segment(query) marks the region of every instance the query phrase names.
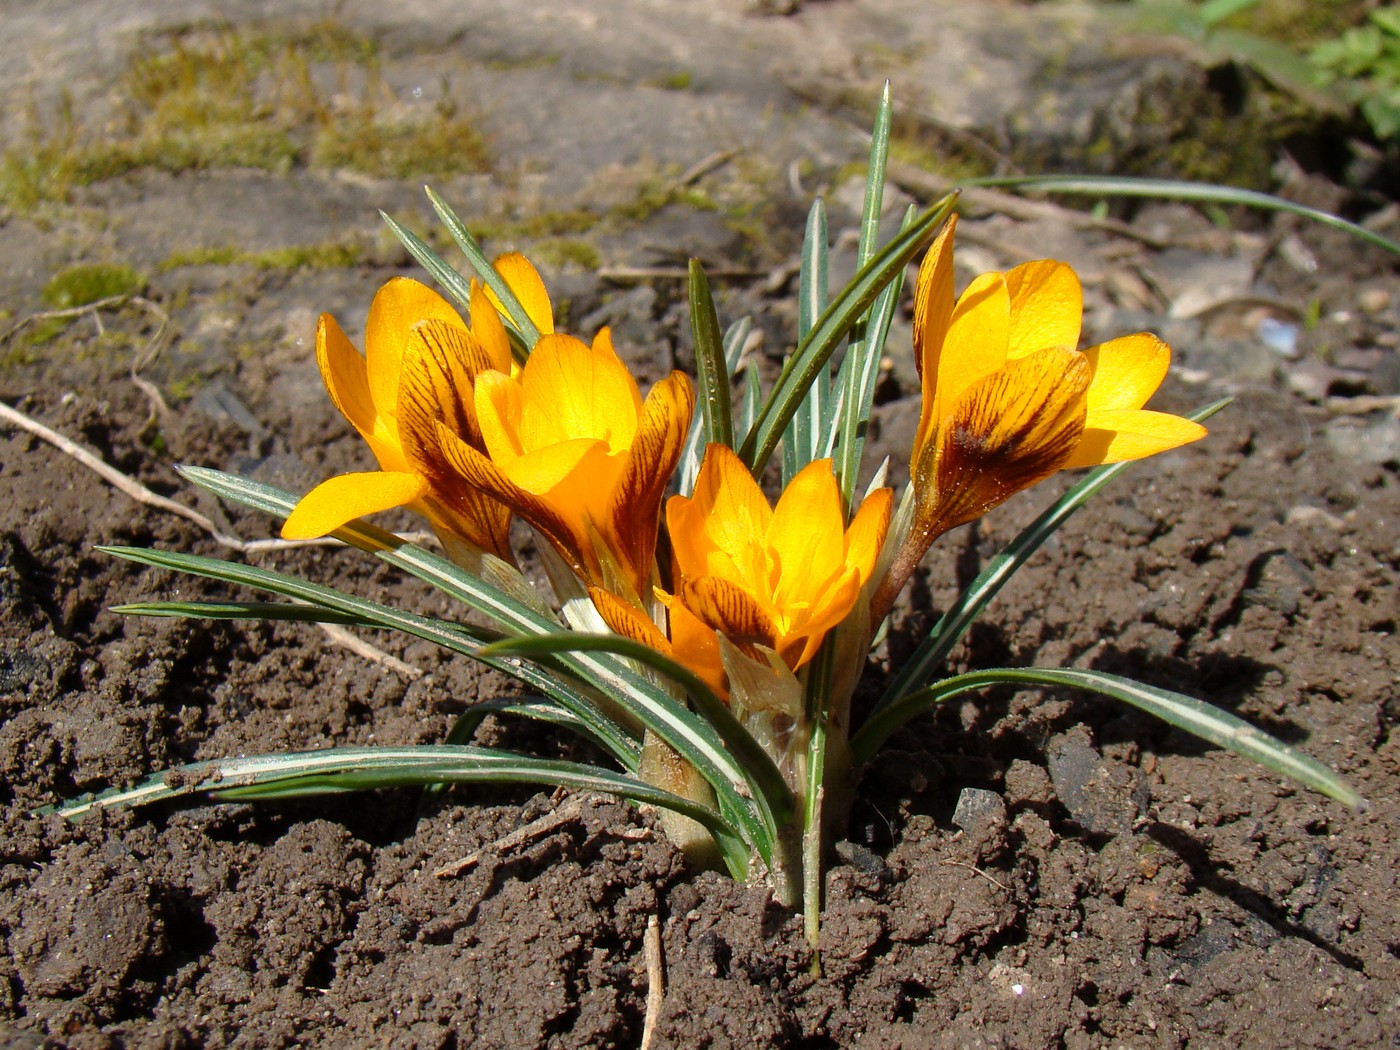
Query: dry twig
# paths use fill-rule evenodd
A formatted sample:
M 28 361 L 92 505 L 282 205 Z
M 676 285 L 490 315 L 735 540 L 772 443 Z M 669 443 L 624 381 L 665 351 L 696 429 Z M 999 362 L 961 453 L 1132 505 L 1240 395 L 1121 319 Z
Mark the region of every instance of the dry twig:
M 108 464 L 93 452 L 5 403 L 0 401 L 0 420 L 42 439 L 76 461 L 137 502 L 182 517 L 204 530 L 215 542 L 244 553 L 272 550 L 283 550 L 306 546 L 336 545 L 340 541 L 330 540 L 290 541 L 278 539 L 247 541 L 223 532 L 208 517 L 193 509 L 159 494 Z M 352 634 L 340 625 L 318 624 L 322 631 L 334 641 L 363 657 L 411 677 L 418 677 L 422 672 Z
M 665 997 L 665 980 L 663 946 L 657 914 L 649 915 L 644 940 L 644 954 L 647 979 L 646 1009 L 642 1035 L 639 1045 L 640 1050 L 649 1050 L 655 1038 L 656 1028 Z

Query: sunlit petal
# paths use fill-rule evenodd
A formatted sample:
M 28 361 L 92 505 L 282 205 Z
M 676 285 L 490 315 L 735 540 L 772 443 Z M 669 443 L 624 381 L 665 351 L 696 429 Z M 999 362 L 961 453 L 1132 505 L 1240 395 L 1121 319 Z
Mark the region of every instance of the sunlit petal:
M 683 452 L 694 409 L 695 393 L 690 380 L 678 371 L 652 387 L 644 402 L 634 438 L 626 456 L 621 474 L 612 487 L 606 521 L 611 545 L 619 561 L 627 571 L 639 594 L 646 585 L 654 560 L 662 503 L 666 489 Z
M 494 262 L 494 266 L 541 334 L 551 334 L 554 330 L 552 308 L 544 283 L 534 266 L 520 253 L 509 253 L 499 256 Z M 498 299 L 488 288 L 488 293 L 499 311 L 504 314 L 504 310 Z
M 817 590 L 843 569 L 845 562 L 844 522 L 841 510 L 840 492 L 829 460 L 823 459 L 810 463 L 791 479 L 779 498 L 766 533 L 767 546 L 773 554 L 778 578 L 772 582 L 774 602 L 781 607 L 793 602 L 810 601 Z
M 859 572 L 862 583 L 869 579 L 885 539 L 893 512 L 893 492 L 889 489 L 881 488 L 872 493 L 862 502 L 847 531 L 845 562 Z
M 1140 409 L 1161 384 L 1167 373 L 1170 361 L 1170 348 L 1158 338 L 1148 333 L 1138 333 L 1112 340 L 1084 351 L 1094 373 L 1086 396 L 1090 411 L 1130 409 Z
M 589 346 L 567 335 L 548 335 L 541 338 L 526 363 L 520 378 L 524 402 L 542 407 L 521 418 L 520 433 L 522 446 L 528 449 L 585 436 L 600 439 L 614 451 L 625 450 L 633 441 L 642 400 L 635 381 L 606 341 Z
M 1085 412 L 1084 393 L 1090 377 L 1088 364 L 1078 352 L 1052 348 L 1012 361 L 968 390 L 941 432 L 933 478 L 919 477 L 919 485 L 932 484 L 933 498 L 920 514 L 937 534 L 980 516 L 1015 493 L 1034 484 L 1062 468 L 1074 450 L 1084 428 Z M 931 464 L 922 461 L 918 467 L 921 475 Z
M 1172 414 L 1140 410 L 1108 410 L 1089 412 L 1081 439 L 1065 464 L 1066 468 L 1089 466 L 1143 458 L 1198 440 L 1206 435 L 1206 429 L 1199 424 Z
M 471 331 L 488 356 L 493 369 L 510 374 L 512 368 L 512 351 L 509 337 L 493 300 L 482 283 L 472 280 L 470 288 Z
M 945 420 L 965 391 L 979 380 L 1001 368 L 1007 361 L 1010 325 L 1010 296 L 1002 273 L 989 273 L 974 279 L 957 301 L 938 360 L 935 388 L 937 420 Z
M 284 523 L 282 533 L 284 538 L 297 540 L 317 538 L 326 535 L 355 518 L 412 503 L 428 492 L 427 480 L 418 474 L 380 471 L 340 475 L 323 482 L 302 498 Z
M 742 460 L 727 446 L 711 443 L 707 448 L 692 496 L 672 496 L 666 507 L 668 530 L 676 557 L 684 573 L 703 574 L 711 551 L 719 550 L 731 561 L 738 555 L 744 555 L 745 573 L 751 573 L 754 560 L 750 552 L 761 549 L 773 513 L 769 503 Z
M 956 213 L 950 217 L 929 249 L 920 267 L 915 291 L 913 336 L 916 367 L 924 380 L 926 392 L 936 380 L 938 370 L 937 357 L 943 344 L 954 306 L 954 282 L 953 247 L 957 218 Z
M 331 314 L 323 313 L 319 318 L 316 335 L 317 364 L 328 392 L 334 405 L 363 437 L 373 433 L 376 411 L 368 383 L 365 360 L 353 346 Z
M 776 648 L 778 637 L 777 626 L 750 593 L 738 583 L 715 577 L 702 577 L 697 579 L 682 581 L 678 595 L 686 607 L 698 618 L 737 644 L 758 644 Z
M 1015 358 L 1049 347 L 1063 347 L 1074 349 L 1078 346 L 1083 306 L 1081 285 L 1073 270 L 1066 264 L 1053 260 L 1042 260 L 1019 265 L 1007 273 L 1005 279 L 1010 298 L 1010 327 L 1008 357 Z
M 455 309 L 434 290 L 410 278 L 396 277 L 383 285 L 373 299 L 366 324 L 366 364 L 369 389 L 380 415 L 392 415 L 396 410 L 403 355 L 407 349 L 413 327 L 421 321 L 434 318 L 462 327 L 462 319 Z

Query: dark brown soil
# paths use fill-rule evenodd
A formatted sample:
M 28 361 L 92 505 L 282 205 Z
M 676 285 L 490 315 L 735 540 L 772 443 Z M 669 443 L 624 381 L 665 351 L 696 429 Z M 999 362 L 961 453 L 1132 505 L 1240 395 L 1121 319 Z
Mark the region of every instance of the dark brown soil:
M 187 759 L 341 743 L 404 743 L 436 740 L 465 703 L 512 687 L 423 645 L 374 639 L 427 674 L 414 681 L 346 652 L 313 628 L 123 620 L 104 608 L 134 598 L 210 593 L 209 586 L 122 564 L 91 550 L 93 543 L 139 543 L 224 554 L 191 525 L 134 503 L 46 444 L 13 431 L 0 438 L 3 648 L 0 652 L 5 841 L 0 926 L 6 945 L 0 1003 L 17 1046 L 29 1031 L 66 1046 L 625 1046 L 637 1043 L 645 1014 L 644 927 L 654 914 L 663 928 L 667 989 L 656 1046 L 1384 1046 L 1400 1040 L 1396 710 L 1395 471 L 1344 461 L 1310 436 L 1310 413 L 1288 395 L 1253 393 L 1218 417 L 1209 441 L 1137 466 L 1037 558 L 974 631 L 957 664 L 1088 665 L 1215 699 L 1342 770 L 1373 804 L 1358 816 L 1131 712 L 1067 695 L 1031 691 L 972 699 L 910 728 L 866 774 L 856 815 L 829 874 L 822 977 L 813 979 L 799 923 L 762 890 L 689 869 L 645 814 L 599 799 L 512 851 L 489 846 L 560 802 L 526 792 L 453 791 L 418 819 L 412 794 L 93 816 L 75 825 L 29 815 L 36 806 Z M 247 434 L 189 409 L 163 426 L 164 454 L 149 447 L 148 405 L 122 372 L 90 360 L 20 406 L 155 488 L 213 506 L 177 485 L 172 460 L 274 471 L 277 455 L 249 458 Z M 945 542 L 899 616 L 888 649 L 896 661 L 952 590 L 1050 494 L 1042 490 Z M 420 609 L 438 599 L 350 551 L 322 550 L 258 558 Z M 330 433 L 321 470 L 364 462 L 325 404 L 291 417 L 271 393 L 252 402 L 266 429 L 295 448 Z M 969 835 L 950 824 L 961 789 L 998 792 L 1008 812 Z M 238 366 L 241 390 L 273 390 L 276 369 L 256 357 Z M 434 871 L 485 846 L 481 862 L 455 878 Z M 267 535 L 268 522 L 229 511 L 244 537 Z

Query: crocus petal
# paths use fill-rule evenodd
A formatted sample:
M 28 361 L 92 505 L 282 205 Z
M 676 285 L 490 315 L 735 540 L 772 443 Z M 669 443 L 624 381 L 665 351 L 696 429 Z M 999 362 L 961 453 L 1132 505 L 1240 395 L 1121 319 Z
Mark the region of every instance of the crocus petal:
M 353 519 L 372 513 L 406 505 L 423 497 L 428 491 L 428 480 L 418 474 L 381 471 L 340 475 L 323 482 L 301 499 L 285 522 L 282 531 L 283 538 L 297 540 L 317 538 L 329 534 Z
M 934 391 L 937 406 L 936 419 L 945 420 L 965 391 L 979 380 L 1001 368 L 1007 361 L 1010 326 L 1010 297 L 1003 274 L 989 273 L 976 277 L 959 298 L 952 315 L 946 337 L 938 358 Z
M 548 496 L 557 506 L 585 506 L 598 503 L 599 489 L 606 491 L 612 476 L 618 474 L 618 466 L 610 461 L 606 445 L 602 442 L 592 438 L 575 438 L 529 451 L 514 459 L 499 464 L 506 476 L 523 490 L 541 496 Z
M 957 217 L 954 213 L 948 220 L 926 254 L 919 270 L 914 300 L 914 320 L 913 337 L 916 367 L 920 375 L 929 377 L 925 382 L 931 384 L 937 377 L 937 356 L 943 344 L 954 307 L 954 281 L 953 248 Z
M 1169 370 L 1170 348 L 1158 338 L 1148 333 L 1139 333 L 1114 339 L 1083 351 L 1094 372 L 1087 394 L 1087 403 L 1090 411 L 1141 408 L 1160 385 Z
M 774 603 L 780 608 L 797 601 L 809 600 L 834 575 L 841 572 L 845 564 L 845 525 L 841 511 L 840 494 L 829 459 L 811 462 L 791 479 L 780 496 L 765 536 L 767 548 L 775 555 L 778 578 L 772 582 Z
M 498 257 L 494 262 L 494 266 L 541 334 L 549 334 L 554 332 L 552 308 L 545 286 L 537 271 L 525 257 L 518 253 L 508 253 Z M 499 313 L 505 314 L 505 310 L 495 294 L 487 290 Z
M 641 643 L 667 656 L 671 656 L 671 644 L 658 626 L 638 607 L 601 587 L 589 586 L 588 591 L 591 601 L 604 621 L 614 633 Z
M 753 595 L 738 583 L 716 577 L 709 576 L 682 581 L 678 595 L 687 608 L 698 618 L 737 644 L 760 645 L 776 648 L 778 629 Z
M 1073 270 L 1066 264 L 1053 260 L 1040 260 L 1019 265 L 1006 274 L 1005 279 L 1010 298 L 1010 328 L 1008 356 L 1014 359 L 1048 347 L 1077 348 L 1079 340 L 1083 305 L 1081 285 Z
M 720 697 L 728 699 L 728 685 L 718 638 L 714 629 L 695 616 L 681 601 L 663 597 L 663 604 L 667 605 L 672 657 L 702 677 Z
M 612 501 L 607 518 L 609 546 L 622 563 L 640 594 L 647 582 L 654 559 L 663 495 L 682 453 L 694 411 L 695 397 L 694 387 L 685 375 L 675 372 L 655 385 L 647 395 L 621 475 L 613 490 Z
M 1143 458 L 1198 440 L 1206 435 L 1206 428 L 1195 422 L 1167 413 L 1138 410 L 1090 411 L 1081 439 L 1064 465 L 1068 468 L 1090 466 Z
M 365 360 L 350 342 L 332 315 L 323 312 L 318 322 L 316 337 L 317 364 L 333 404 L 362 436 L 368 438 L 374 431 L 376 411 L 368 383 Z
M 613 451 L 624 451 L 633 441 L 642 400 L 635 381 L 605 339 L 589 346 L 567 335 L 549 335 L 541 337 L 519 377 L 525 403 L 548 408 L 528 413 L 520 421 L 521 445 L 528 450 L 579 437 L 602 439 Z
M 408 346 L 413 326 L 427 319 L 437 318 L 462 328 L 462 318 L 444 298 L 427 286 L 408 278 L 397 277 L 382 286 L 372 301 L 366 325 L 366 363 L 369 389 L 380 416 L 392 416 L 396 409 L 403 356 Z
M 525 452 L 519 436 L 520 422 L 524 408 L 523 393 L 519 384 L 503 373 L 489 372 L 478 376 L 474 388 L 474 406 L 476 418 L 486 453 L 494 460 L 501 463 L 509 462 Z
M 575 518 L 566 518 L 548 500 L 522 489 L 490 458 L 464 442 L 440 422 L 437 431 L 442 455 L 467 485 L 478 488 L 507 506 L 519 517 L 527 521 L 556 548 L 572 570 L 588 583 L 601 583 L 601 576 L 585 524 Z
M 887 534 L 893 511 L 893 491 L 887 488 L 880 488 L 866 497 L 861 504 L 846 533 L 845 563 L 858 570 L 862 584 L 869 579 Z
M 1089 365 L 1079 352 L 1054 347 L 1013 361 L 969 389 L 940 433 L 936 458 L 923 455 L 915 466 L 915 484 L 933 496 L 924 495 L 917 511 L 920 527 L 935 536 L 981 515 L 1011 496 L 1062 469 L 1081 437 L 1085 418 L 1084 392 L 1090 379 Z
M 709 444 L 691 497 L 675 496 L 667 502 L 666 515 L 674 553 L 683 574 L 700 575 L 705 573 L 710 553 L 717 550 L 732 558 L 760 547 L 760 539 L 766 535 L 772 512 L 770 505 L 745 465 L 732 450 L 722 444 Z
M 487 354 L 493 369 L 509 374 L 512 370 L 512 353 L 509 337 L 491 296 L 480 282 L 473 280 L 470 287 L 470 308 L 472 333 Z

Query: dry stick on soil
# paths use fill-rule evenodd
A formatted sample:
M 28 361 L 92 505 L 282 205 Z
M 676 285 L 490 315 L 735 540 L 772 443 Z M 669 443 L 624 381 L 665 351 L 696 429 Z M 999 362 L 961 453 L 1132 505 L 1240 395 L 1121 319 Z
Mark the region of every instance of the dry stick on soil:
M 1024 221 L 1051 218 L 1066 220 L 1073 228 L 1098 230 L 1137 241 L 1153 249 L 1161 249 L 1172 246 L 1172 242 L 1154 236 L 1129 224 L 1110 219 L 1097 217 L 1068 209 L 1047 201 L 1031 200 L 1003 191 L 982 187 L 964 187 L 961 191 L 963 200 L 975 205 L 983 205 L 1000 214 Z M 907 190 L 921 195 L 938 196 L 956 187 L 956 182 L 925 171 L 911 164 L 892 161 L 888 164 L 889 179 Z
M 98 475 L 104 480 L 137 502 L 177 515 L 197 525 L 218 543 L 245 553 L 268 550 L 280 550 L 313 545 L 332 545 L 338 542 L 325 540 L 303 541 L 268 540 L 246 541 L 222 532 L 209 518 L 191 508 L 160 495 L 109 465 L 94 453 L 61 434 L 0 401 L 0 419 L 45 441 Z M 320 624 L 320 628 L 334 641 L 363 657 L 412 678 L 418 678 L 423 672 L 360 639 L 338 625 Z
M 434 871 L 434 876 L 441 879 L 456 877 L 478 864 L 486 853 L 502 854 L 535 840 L 578 818 L 581 814 L 584 796 L 572 795 L 554 810 L 520 827 L 480 849 Z
M 646 1009 L 642 1034 L 639 1046 L 641 1050 L 649 1050 L 654 1040 L 658 1019 L 665 999 L 665 978 L 663 949 L 657 914 L 652 913 L 648 918 L 644 941 L 644 952 L 647 980 Z

